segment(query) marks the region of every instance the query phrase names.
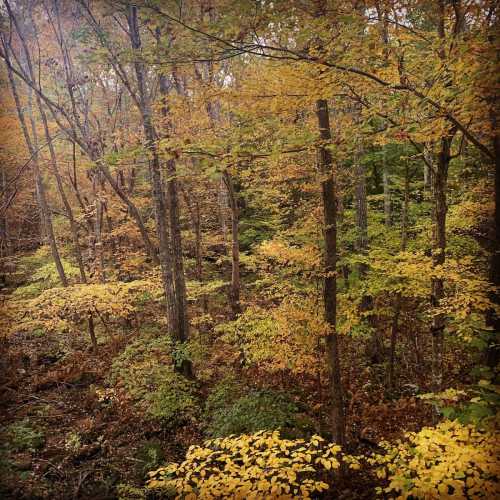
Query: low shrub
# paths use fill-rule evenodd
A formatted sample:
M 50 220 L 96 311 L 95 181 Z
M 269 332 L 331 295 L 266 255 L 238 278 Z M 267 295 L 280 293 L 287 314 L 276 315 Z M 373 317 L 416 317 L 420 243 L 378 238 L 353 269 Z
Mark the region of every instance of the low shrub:
M 182 463 L 174 463 L 150 473 L 150 479 L 147 484 L 149 489 L 164 491 L 166 495 L 174 495 L 185 500 L 199 498 L 209 499 L 232 498 L 306 498 L 313 494 L 328 490 L 330 486 L 327 482 L 333 479 L 332 471 L 339 469 L 342 459 L 356 470 L 360 466 L 355 458 L 341 455 L 341 447 L 335 444 L 327 443 L 319 436 L 313 436 L 308 442 L 302 439 L 292 440 L 282 439 L 278 431 L 221 438 L 205 442 L 203 446 L 190 446 L 185 459 Z
M 228 436 L 232 434 L 243 434 L 266 430 L 273 430 L 278 429 L 285 431 L 294 427 L 295 423 L 295 416 L 298 411 L 297 406 L 281 393 L 269 390 L 257 390 L 244 395 L 235 400 L 232 404 L 220 407 L 213 412 L 207 431 L 209 436 L 218 437 Z
M 127 347 L 114 361 L 112 367 L 110 381 L 121 398 L 130 400 L 145 412 L 147 417 L 160 420 L 165 427 L 173 427 L 192 420 L 196 417 L 198 410 L 195 384 L 174 371 L 173 363 L 175 350 L 173 341 L 166 335 L 157 338 L 147 339 L 139 339 Z
M 427 427 L 416 433 L 406 433 L 404 441 L 399 441 L 395 444 L 381 443 L 386 452 L 369 459 L 370 463 L 377 465 L 377 476 L 381 479 L 388 479 L 388 486 L 376 488 L 379 494 L 398 495 L 398 498 L 426 499 L 431 498 L 454 498 L 458 499 L 477 498 L 500 498 L 500 485 L 498 481 L 500 466 L 498 453 L 499 437 L 498 433 L 479 430 L 471 425 L 464 425 L 457 421 L 446 420 L 435 427 Z
M 15 451 L 34 451 L 43 447 L 45 440 L 43 432 L 33 427 L 29 421 L 26 419 L 21 421 L 13 423 L 7 427 L 7 445 L 10 450 Z

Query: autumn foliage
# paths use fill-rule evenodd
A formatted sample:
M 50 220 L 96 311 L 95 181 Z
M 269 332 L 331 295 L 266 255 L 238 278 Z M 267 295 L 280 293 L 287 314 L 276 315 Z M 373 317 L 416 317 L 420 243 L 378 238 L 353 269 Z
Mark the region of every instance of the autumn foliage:
M 0 0 L 0 382 L 1 394 L 0 497 L 21 499 L 292 498 L 493 498 L 498 495 L 500 275 L 500 139 L 498 133 L 498 45 L 500 6 L 494 0 L 182 0 L 92 1 Z

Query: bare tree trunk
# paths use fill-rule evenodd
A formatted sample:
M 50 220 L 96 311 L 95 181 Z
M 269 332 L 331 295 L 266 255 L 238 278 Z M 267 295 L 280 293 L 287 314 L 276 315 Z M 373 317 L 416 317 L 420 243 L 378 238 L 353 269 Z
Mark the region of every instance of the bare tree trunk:
M 56 185 L 68 218 L 74 247 L 75 255 L 79 269 L 81 279 L 84 284 L 86 281 L 85 271 L 78 234 L 78 229 L 71 206 L 66 195 L 59 170 L 56 155 L 48 125 L 47 117 L 40 98 L 37 99 L 40 114 L 44 128 L 45 137 L 47 142 L 50 155 L 50 161 L 53 173 L 56 180 Z
M 7 67 L 10 86 L 15 102 L 18 117 L 23 133 L 28 150 L 32 158 L 32 162 L 36 185 L 36 190 L 42 223 L 45 227 L 46 236 L 57 271 L 60 280 L 63 286 L 67 286 L 68 283 L 58 250 L 52 223 L 51 214 L 47 203 L 44 185 L 38 162 L 37 143 L 36 129 L 31 102 L 28 110 L 30 117 L 33 136 L 32 140 L 25 119 L 24 109 L 21 102 L 12 70 L 8 61 Z M 6 2 L 9 14 L 11 18 L 22 43 L 30 76 L 32 77 L 33 73 L 29 52 L 24 42 L 24 38 L 8 2 Z M 7 59 L 10 48 L 2 36 L 2 41 Z
M 232 178 L 226 169 L 223 174 L 224 181 L 227 190 L 230 209 L 231 209 L 231 291 L 230 295 L 232 312 L 234 317 L 235 317 L 241 313 L 240 296 L 240 269 L 239 246 L 238 236 L 239 230 L 239 211 L 237 199 Z
M 103 226 L 103 210 L 102 189 L 99 177 L 99 170 L 94 174 L 96 177 L 97 189 L 95 199 L 95 224 L 94 228 L 95 232 L 95 246 L 96 254 L 95 256 L 98 280 L 103 284 L 106 280 L 105 275 L 104 256 L 104 252 L 102 236 Z
M 424 193 L 427 193 L 429 190 L 430 184 L 430 180 L 431 174 L 429 166 L 428 167 L 427 163 L 424 163 L 424 176 L 423 180 L 424 186 Z
M 494 234 L 493 245 L 490 258 L 489 279 L 496 289 L 490 293 L 490 299 L 495 306 L 500 307 L 500 295 L 497 290 L 500 290 L 500 142 L 498 118 L 498 111 L 499 97 L 498 93 L 494 93 L 488 98 L 490 109 L 490 118 L 491 128 L 493 132 L 492 143 L 494 155 L 494 186 L 495 198 L 494 221 Z M 493 369 L 498 365 L 500 358 L 500 315 L 493 306 L 487 314 L 487 323 L 492 329 L 492 335 L 488 342 L 488 346 L 486 352 L 486 364 Z M 500 52 L 497 45 L 495 51 L 497 66 L 500 62 Z M 493 36 L 488 39 L 495 44 L 496 37 Z
M 160 265 L 162 272 L 162 280 L 167 306 L 167 318 L 172 336 L 177 341 L 182 343 L 188 341 L 189 331 L 186 310 L 186 295 L 182 256 L 182 250 L 179 221 L 175 162 L 167 161 L 167 192 L 168 214 L 166 205 L 162 182 L 160 160 L 156 144 L 157 136 L 152 120 L 152 111 L 145 83 L 145 69 L 138 53 L 134 64 L 137 82 L 138 96 L 137 104 L 142 117 L 144 132 L 147 142 L 147 146 L 151 154 L 150 170 L 155 211 L 157 233 L 159 240 L 159 249 Z M 141 51 L 141 42 L 137 16 L 137 6 L 130 5 L 127 17 L 132 47 L 137 52 Z M 180 370 L 187 376 L 191 376 L 193 372 L 189 360 L 183 360 Z M 170 232 L 167 222 L 170 221 Z
M 391 326 L 390 352 L 389 369 L 389 387 L 394 390 L 395 384 L 394 375 L 395 369 L 397 340 L 399 328 L 399 319 L 401 311 L 401 304 L 402 298 L 401 293 L 397 293 L 395 300 L 395 309 Z M 405 251 L 407 246 L 408 234 L 408 215 L 409 205 L 410 183 L 410 177 L 408 163 L 406 161 L 405 168 L 404 201 L 402 213 L 402 219 L 401 223 L 402 227 L 402 233 L 401 250 Z
M 401 308 L 401 296 L 399 293 L 396 298 L 395 312 L 394 313 L 391 326 L 390 354 L 389 367 L 389 386 L 391 390 L 395 388 L 395 381 L 394 377 L 396 357 L 396 352 L 397 340 L 399 325 L 399 319 Z
M 365 254 L 368 249 L 367 216 L 367 205 L 366 182 L 366 171 L 364 166 L 361 161 L 361 150 L 359 150 L 355 160 L 355 175 L 356 179 L 355 194 L 355 207 L 357 231 L 356 248 L 358 253 Z M 366 274 L 367 268 L 366 264 L 357 265 L 360 278 L 361 278 Z
M 391 215 L 391 203 L 390 182 L 387 164 L 385 148 L 384 147 L 383 154 L 383 182 L 384 204 L 384 221 L 386 226 L 388 227 L 392 225 Z
M 325 142 L 318 148 L 319 167 L 322 180 L 321 183 L 324 220 L 325 253 L 324 258 L 325 265 L 324 290 L 324 305 L 325 319 L 330 329 L 327 339 L 328 359 L 332 397 L 332 432 L 334 440 L 343 447 L 345 443 L 345 420 L 343 390 L 341 381 L 340 362 L 336 324 L 337 299 L 336 294 L 337 290 L 336 275 L 337 247 L 336 214 L 336 197 L 333 173 L 333 163 L 330 150 L 326 147 L 331 138 L 328 104 L 326 100 L 320 100 L 316 101 L 316 112 L 321 140 Z
M 447 205 L 446 196 L 448 169 L 450 160 L 451 136 L 441 138 L 439 152 L 435 170 L 432 174 L 433 218 L 433 267 L 442 266 L 445 262 L 446 240 L 446 221 Z M 432 382 L 433 390 L 440 391 L 442 383 L 443 368 L 442 364 L 445 318 L 444 313 L 436 313 L 433 317 L 431 329 L 433 351 L 432 360 Z M 439 308 L 444 295 L 444 283 L 442 278 L 433 277 L 431 283 L 431 304 L 433 308 Z
M 184 197 L 184 200 L 188 209 L 195 238 L 195 250 L 196 272 L 196 279 L 201 283 L 203 283 L 203 273 L 202 250 L 202 241 L 201 224 L 200 205 L 198 199 L 194 198 L 194 208 L 186 189 L 181 188 L 181 191 Z M 208 312 L 208 303 L 206 295 L 200 296 L 203 310 L 205 314 Z
M 1 171 L 2 169 L 2 195 L 3 193 L 2 205 L 0 213 L 0 257 L 4 257 L 9 255 L 9 233 L 7 213 L 7 209 L 12 195 L 7 191 L 8 181 L 7 174 L 5 164 L 2 164 Z
M 176 164 L 175 159 L 169 159 L 166 164 L 167 178 L 166 185 L 167 189 L 166 196 L 170 227 L 170 242 L 172 254 L 172 267 L 175 290 L 175 298 L 177 311 L 178 325 L 177 337 L 180 342 L 186 342 L 189 337 L 189 322 L 187 312 L 187 297 L 184 268 L 180 222 L 178 186 Z M 162 108 L 162 113 L 165 120 L 165 129 L 167 138 L 171 126 L 168 113 L 167 98 L 168 89 L 164 75 L 160 75 L 160 91 L 163 99 Z M 182 361 L 180 369 L 183 374 L 188 377 L 192 377 L 192 367 L 190 361 L 186 359 Z
M 408 222 L 409 200 L 410 183 L 408 162 L 406 162 L 405 169 L 404 194 L 404 199 L 403 206 L 401 223 L 402 229 L 401 231 L 402 235 L 402 239 L 401 246 L 403 251 L 405 251 L 407 247 L 408 237 Z

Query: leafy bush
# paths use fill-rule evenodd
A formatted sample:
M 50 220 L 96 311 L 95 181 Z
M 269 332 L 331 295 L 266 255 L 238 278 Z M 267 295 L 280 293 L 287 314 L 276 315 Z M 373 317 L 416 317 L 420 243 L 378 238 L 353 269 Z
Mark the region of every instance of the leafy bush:
M 71 431 L 66 438 L 65 443 L 65 449 L 73 453 L 76 453 L 81 447 L 82 446 L 81 437 L 79 433 L 74 431 Z
M 431 393 L 420 395 L 420 398 L 433 404 L 438 412 L 442 414 L 445 418 L 452 420 L 457 420 L 463 424 L 473 424 L 477 426 L 489 425 L 497 415 L 497 411 L 500 406 L 500 386 L 493 384 L 487 380 L 480 380 L 478 384 L 470 388 L 466 391 L 462 390 L 448 389 L 440 393 Z
M 129 399 L 146 412 L 149 417 L 161 420 L 163 424 L 169 427 L 179 424 L 184 421 L 194 418 L 197 412 L 197 399 L 195 395 L 196 388 L 194 383 L 175 372 L 173 368 L 173 359 L 175 351 L 173 342 L 167 335 L 158 338 L 148 339 L 139 339 L 127 347 L 114 361 L 112 367 L 110 381 L 122 398 Z
M 150 470 L 159 466 L 164 461 L 165 457 L 161 441 L 157 440 L 150 440 L 142 444 L 138 449 L 136 454 L 136 458 L 138 461 L 138 471 L 142 477 Z
M 253 391 L 238 398 L 226 405 L 222 404 L 225 396 L 229 393 L 223 393 L 224 389 L 220 386 L 216 393 L 212 394 L 207 401 L 208 407 L 212 409 L 211 420 L 207 430 L 209 435 L 215 437 L 222 437 L 234 434 L 252 433 L 257 431 L 278 429 L 285 430 L 295 426 L 295 415 L 299 409 L 283 394 L 268 390 Z M 216 404 L 217 396 L 220 404 Z
M 207 397 L 205 404 L 205 411 L 207 418 L 211 418 L 213 414 L 226 408 L 233 404 L 237 399 L 244 395 L 245 391 L 245 388 L 241 381 L 230 375 L 221 379 L 211 390 Z
M 377 473 L 379 478 L 387 478 L 390 484 L 385 488 L 377 488 L 379 494 L 385 493 L 401 495 L 397 498 L 437 498 L 450 497 L 459 499 L 474 498 L 498 498 L 500 494 L 500 485 L 497 480 L 500 467 L 498 459 L 498 434 L 479 430 L 471 425 L 464 425 L 457 421 L 446 420 L 435 427 L 427 427 L 416 433 L 407 433 L 405 441 L 394 444 L 382 443 L 386 454 L 376 456 L 368 461 L 379 466 Z
M 44 445 L 45 440 L 43 432 L 34 428 L 27 419 L 13 423 L 7 427 L 8 447 L 13 451 L 26 451 L 28 450 L 33 451 L 40 448 Z
M 125 483 L 121 483 L 117 485 L 116 491 L 118 500 L 143 500 L 147 497 L 143 489 Z
M 243 353 L 247 364 L 259 367 L 263 370 L 273 373 L 280 372 L 299 374 L 317 375 L 318 365 L 319 348 L 328 332 L 328 328 L 319 312 L 317 299 L 313 295 L 303 296 L 296 294 L 287 296 L 278 306 L 268 309 L 257 306 L 250 306 L 239 316 L 237 320 L 219 325 L 215 330 L 222 334 L 221 338 L 226 342 L 239 348 Z M 280 349 L 275 349 L 278 344 Z
M 193 382 L 176 373 L 171 370 L 159 384 L 156 390 L 151 393 L 145 399 L 150 403 L 147 409 L 149 415 L 160 420 L 165 424 L 170 427 L 183 423 L 184 421 L 194 419 L 198 411 L 197 401 L 195 395 L 195 387 Z
M 13 297 L 26 298 L 32 298 L 37 296 L 45 290 L 59 285 L 60 281 L 59 276 L 48 245 L 44 245 L 31 254 L 22 256 L 18 261 L 16 268 L 18 273 L 22 276 L 23 285 L 15 289 L 13 293 Z M 79 277 L 79 269 L 63 258 L 61 260 L 66 276 L 70 279 Z
M 208 498 L 275 498 L 283 496 L 283 498 L 305 498 L 328 489 L 329 485 L 322 480 L 328 472 L 339 468 L 342 459 L 349 463 L 351 468 L 360 468 L 355 457 L 341 456 L 341 446 L 326 442 L 320 436 L 313 436 L 310 441 L 282 439 L 278 431 L 274 431 L 217 439 L 205 442 L 203 446 L 190 446 L 185 459 L 182 463 L 174 463 L 150 473 L 150 479 L 147 484 L 148 488 L 164 490 L 183 499 Z
M 42 328 L 48 331 L 79 331 L 81 322 L 86 319 L 88 314 L 98 311 L 100 315 L 110 320 L 127 320 L 135 316 L 139 312 L 138 299 L 151 285 L 150 281 L 138 280 L 129 283 L 115 282 L 92 284 L 78 284 L 67 287 L 57 287 L 46 290 L 33 299 L 24 301 L 18 321 L 17 329 L 30 330 Z

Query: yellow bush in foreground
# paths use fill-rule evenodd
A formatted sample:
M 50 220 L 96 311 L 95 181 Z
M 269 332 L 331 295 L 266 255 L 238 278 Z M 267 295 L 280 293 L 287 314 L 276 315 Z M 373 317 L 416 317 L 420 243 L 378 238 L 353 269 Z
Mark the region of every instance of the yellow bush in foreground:
M 329 489 L 328 484 L 320 479 L 320 474 L 325 476 L 328 472 L 339 468 L 341 459 L 348 463 L 352 469 L 360 468 L 355 457 L 341 456 L 341 447 L 335 444 L 327 443 L 319 436 L 313 436 L 310 441 L 281 439 L 278 431 L 270 432 L 261 431 L 251 435 L 230 436 L 205 442 L 204 446 L 193 446 L 189 448 L 185 460 L 181 464 L 175 463 L 150 473 L 149 488 L 160 488 L 176 493 L 176 498 L 191 499 L 204 499 L 233 498 L 237 499 L 278 498 L 285 499 L 298 498 L 309 498 L 312 493 L 316 493 Z
M 388 478 L 390 484 L 385 489 L 378 488 L 378 493 L 398 494 L 400 499 L 415 498 L 427 499 L 444 498 L 462 499 L 477 498 L 500 498 L 500 485 L 498 481 L 500 470 L 499 459 L 500 441 L 497 433 L 478 430 L 473 425 L 463 425 L 456 421 L 445 421 L 434 427 L 427 427 L 416 433 L 406 433 L 406 441 L 393 444 L 383 443 L 386 453 L 368 460 L 373 464 L 378 465 L 377 474 L 380 479 Z

